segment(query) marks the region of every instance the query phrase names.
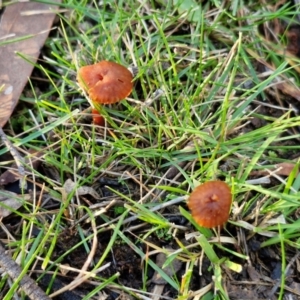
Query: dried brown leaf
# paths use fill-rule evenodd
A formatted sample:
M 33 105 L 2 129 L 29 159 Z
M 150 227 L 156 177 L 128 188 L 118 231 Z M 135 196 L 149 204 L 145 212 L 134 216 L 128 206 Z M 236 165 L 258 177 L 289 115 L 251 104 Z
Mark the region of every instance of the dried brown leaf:
M 178 272 L 182 265 L 182 263 L 180 260 L 176 259 L 174 259 L 170 264 L 163 269 L 163 270 L 168 276 L 172 276 Z M 167 257 L 165 253 L 159 253 L 156 258 L 156 265 L 161 268 L 163 266 L 167 259 Z M 166 284 L 166 280 L 157 272 L 155 272 L 152 279 L 152 282 L 156 284 Z
M 261 278 L 261 276 L 256 270 L 253 266 L 249 265 L 247 267 L 247 272 L 249 276 L 252 281 L 256 281 L 258 282 Z
M 20 179 L 20 175 L 18 172 L 18 168 L 15 162 L 11 167 L 11 169 L 4 172 L 0 177 L 0 185 L 6 185 L 10 183 L 12 183 Z M 29 153 L 31 158 L 26 158 L 25 160 L 25 164 L 33 168 L 33 169 L 37 169 L 41 162 L 40 157 L 45 153 L 41 152 L 43 151 L 29 150 Z
M 300 101 L 300 89 L 297 87 L 293 85 L 288 83 L 289 82 L 282 82 L 277 84 L 276 85 L 276 86 L 281 92 L 294 98 Z
M 282 162 L 284 163 L 280 163 L 276 165 L 275 165 L 277 172 L 276 170 L 276 174 L 282 175 L 285 176 L 289 176 L 291 172 L 292 172 L 296 165 L 296 163 L 290 163 Z M 297 169 L 296 174 L 298 174 L 298 170 Z
M 30 200 L 30 198 L 31 198 L 29 194 L 21 195 L 16 194 L 16 193 L 6 191 L 2 194 L 0 194 L 0 217 L 2 218 L 6 217 L 12 213 L 13 211 L 11 210 L 16 210 L 23 206 L 24 202 Z
M 67 179 L 63 187 L 67 195 L 68 194 L 69 194 L 76 189 L 76 193 L 80 196 L 80 195 L 84 195 L 88 194 L 92 196 L 96 199 L 101 199 L 101 198 L 97 192 L 92 188 L 88 186 L 84 186 L 78 187 L 76 183 L 74 183 L 71 179 Z
M 251 172 L 252 177 L 253 176 L 256 176 L 269 175 L 273 173 L 277 175 L 288 176 L 289 176 L 291 172 L 292 172 L 296 165 L 296 163 L 290 163 L 284 162 L 282 163 L 276 164 L 273 168 L 266 170 L 260 170 Z M 296 173 L 297 175 L 299 171 L 297 169 Z
M 7 6 L 3 14 L 0 25 L 0 31 L 1 43 L 6 43 L 0 47 L 0 127 L 3 127 L 9 118 L 18 102 L 21 93 L 33 69 L 33 65 L 37 60 L 41 49 L 48 35 L 55 17 L 55 13 L 48 13 L 56 7 L 50 5 L 36 2 L 18 2 Z M 20 53 L 28 58 L 32 63 L 27 62 L 16 53 Z M 14 40 L 18 39 L 18 41 L 11 42 L 13 36 Z M 32 12 L 29 14 L 25 12 Z

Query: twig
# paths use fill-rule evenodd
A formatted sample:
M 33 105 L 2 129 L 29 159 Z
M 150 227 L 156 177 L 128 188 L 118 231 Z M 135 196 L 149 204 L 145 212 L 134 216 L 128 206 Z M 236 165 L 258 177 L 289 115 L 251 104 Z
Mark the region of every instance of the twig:
M 51 298 L 45 294 L 45 292 L 38 286 L 36 282 L 27 275 L 25 274 L 21 280 L 19 278 L 19 277 L 22 272 L 22 270 L 20 266 L 9 256 L 5 253 L 5 250 L 1 244 L 0 245 L 0 267 L 2 267 L 7 274 L 13 279 L 13 281 L 20 280 L 19 285 L 20 285 L 20 287 L 30 299 L 35 300 L 50 300 Z
M 70 283 L 62 288 L 56 291 L 50 295 L 51 298 L 63 293 L 64 292 L 71 290 L 78 286 L 79 284 L 83 283 L 89 279 L 91 277 L 95 277 L 97 273 L 101 272 L 106 269 L 110 267 L 111 263 L 112 262 L 108 262 L 108 263 L 93 271 L 87 273 L 83 276 L 77 279 L 76 279 L 77 277 Z M 119 277 L 119 275 L 117 272 L 116 275 L 117 273 Z M 81 271 L 82 270 L 78 271 L 81 272 Z M 38 299 L 33 299 L 36 300 Z

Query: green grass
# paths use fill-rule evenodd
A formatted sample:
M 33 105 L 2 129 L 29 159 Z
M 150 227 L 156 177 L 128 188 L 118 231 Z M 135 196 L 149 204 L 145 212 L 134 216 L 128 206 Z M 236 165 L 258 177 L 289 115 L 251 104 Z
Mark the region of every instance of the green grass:
M 261 34 L 261 27 L 277 18 L 284 20 L 295 20 L 295 7 L 285 5 L 273 12 L 269 6 L 260 6 L 255 0 L 242 5 L 243 1 L 231 1 L 230 6 L 220 1 L 210 1 L 197 7 L 197 1 L 103 1 L 100 7 L 97 1 L 65 1 L 59 5 L 68 12 L 60 14 L 58 28 L 46 42 L 42 60 L 36 64 L 36 70 L 46 83 L 31 79 L 19 103 L 26 108 L 20 112 L 16 111 L 5 129 L 14 146 L 26 153 L 31 149 L 43 151 L 42 164 L 38 169 L 28 168 L 28 177 L 40 183 L 43 192 L 35 191 L 35 200 L 11 215 L 19 224 L 19 229 L 8 236 L 14 259 L 18 257 L 24 271 L 32 271 L 41 283 L 50 276 L 53 287 L 57 278 L 67 277 L 68 284 L 78 275 L 86 259 L 90 259 L 89 268 L 81 274 L 82 280 L 89 283 L 82 299 L 94 299 L 102 293 L 123 292 L 137 298 L 141 295 L 151 300 L 151 270 L 160 273 L 171 293 L 163 299 L 187 299 L 197 295 L 203 299 L 230 299 L 225 283 L 229 271 L 233 277 L 244 268 L 249 261 L 256 267 L 258 263 L 250 254 L 250 240 L 261 241 L 261 247 L 276 247 L 282 271 L 281 280 L 275 295 L 281 300 L 287 292 L 286 271 L 288 262 L 300 249 L 299 219 L 299 174 L 294 170 L 288 177 L 271 174 L 277 164 L 284 162 L 298 163 L 300 118 L 289 105 L 298 106 L 294 99 L 273 87 L 276 80 L 289 79 L 294 86 L 299 87 L 298 74 L 294 67 L 299 65 L 297 58 L 287 58 L 282 53 L 284 38 L 280 37 L 280 43 L 267 42 Z M 93 127 L 90 116 L 83 112 L 90 106 L 75 81 L 78 67 L 104 59 L 116 61 L 126 66 L 137 67 L 134 90 L 130 96 L 119 104 L 101 107 L 107 123 L 106 129 Z M 205 181 L 220 179 L 230 184 L 234 197 L 229 223 L 219 238 L 216 231 L 202 228 L 195 223 L 188 212 L 185 201 L 195 186 Z M 122 246 L 128 247 L 136 256 L 135 267 L 141 271 L 140 286 L 131 286 L 122 277 L 121 269 L 115 268 L 113 272 L 106 272 L 108 261 L 114 266 L 115 252 Z M 183 262 L 182 272 L 178 276 L 168 274 L 156 265 L 154 255 L 159 252 L 168 253 L 166 265 L 177 259 Z M 83 186 L 92 187 L 102 195 L 100 201 L 88 196 L 77 195 L 75 190 L 70 194 L 65 193 L 64 184 L 67 179 L 72 179 L 78 188 Z M 252 184 L 253 171 L 270 171 L 271 184 Z M 7 277 L 0 280 L 0 288 L 5 290 L 5 299 L 12 299 L 18 284 L 7 286 Z M 201 287 L 196 279 L 199 272 L 210 274 L 211 281 Z M 85 258 L 81 263 L 72 261 L 69 273 L 61 275 L 77 252 Z M 64 233 L 72 237 L 69 247 L 58 252 Z M 187 219 L 187 223 L 175 224 L 168 219 L 171 214 Z M 115 184 L 100 184 L 100 179 L 112 179 Z M 1 159 L 0 166 L 3 172 L 7 166 L 7 162 Z M 4 219 L 0 225 L 4 228 L 10 224 Z M 2 146 L 0 156 L 9 151 Z M 202 262 L 209 265 L 207 269 L 201 269 Z M 53 293 L 50 283 L 46 293 Z M 262 69 L 263 65 L 273 67 Z

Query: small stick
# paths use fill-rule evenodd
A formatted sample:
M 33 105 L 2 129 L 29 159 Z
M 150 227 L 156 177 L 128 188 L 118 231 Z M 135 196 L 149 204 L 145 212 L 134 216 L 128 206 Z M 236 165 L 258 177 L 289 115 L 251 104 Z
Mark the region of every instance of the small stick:
M 45 294 L 45 292 L 38 286 L 36 282 L 27 275 L 25 274 L 21 280 L 20 279 L 19 285 L 20 287 L 30 299 L 35 300 L 51 300 L 51 298 Z M 5 251 L 4 247 L 0 244 L 0 266 L 13 280 L 13 281 L 17 280 L 22 271 L 21 267 L 9 256 L 5 253 Z

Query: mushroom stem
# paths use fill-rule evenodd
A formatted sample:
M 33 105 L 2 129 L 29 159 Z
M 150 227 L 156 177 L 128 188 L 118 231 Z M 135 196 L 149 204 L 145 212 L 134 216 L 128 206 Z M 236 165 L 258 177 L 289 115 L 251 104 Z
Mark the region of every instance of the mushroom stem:
M 105 121 L 104 117 L 100 115 L 99 111 L 95 108 L 92 108 L 93 123 L 96 125 L 103 126 L 105 125 Z

